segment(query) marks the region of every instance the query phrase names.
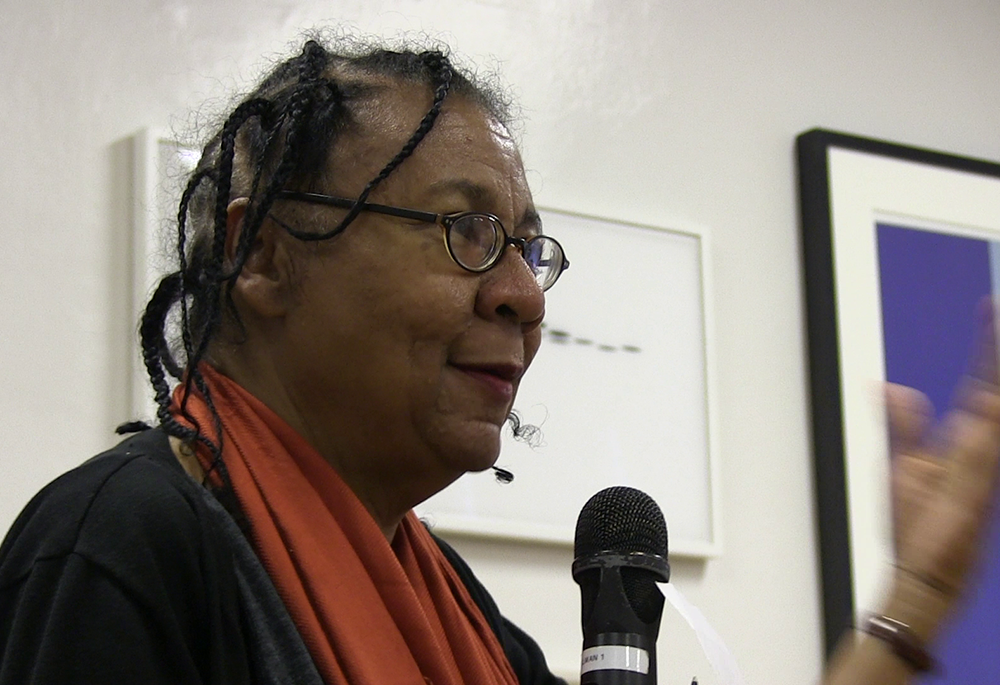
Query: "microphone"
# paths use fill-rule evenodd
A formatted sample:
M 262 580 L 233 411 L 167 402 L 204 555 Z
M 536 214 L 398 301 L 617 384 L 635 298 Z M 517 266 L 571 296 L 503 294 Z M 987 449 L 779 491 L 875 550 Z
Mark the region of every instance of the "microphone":
M 656 503 L 646 494 L 634 488 L 616 486 L 598 492 L 583 506 L 576 525 L 572 574 L 581 589 L 583 646 L 580 685 L 656 685 L 656 655 L 655 646 L 665 599 L 655 583 L 669 581 L 667 533 L 664 517 Z

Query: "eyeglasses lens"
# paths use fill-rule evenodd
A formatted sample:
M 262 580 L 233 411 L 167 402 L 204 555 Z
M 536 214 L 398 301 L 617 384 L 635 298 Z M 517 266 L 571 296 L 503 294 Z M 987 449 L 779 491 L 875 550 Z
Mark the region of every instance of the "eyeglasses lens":
M 543 236 L 536 236 L 525 243 L 524 252 L 524 258 L 535 276 L 536 280 L 543 290 L 547 289 L 552 286 L 561 272 L 564 256 L 561 248 L 556 240 Z
M 493 266 L 507 245 L 502 224 L 489 216 L 481 214 L 469 214 L 458 218 L 450 225 L 446 235 L 450 251 L 455 261 L 465 268 L 474 271 L 483 271 Z M 523 256 L 541 289 L 546 290 L 554 284 L 563 269 L 565 258 L 561 247 L 557 241 L 547 236 L 536 236 L 524 242 Z
M 451 225 L 448 238 L 452 255 L 463 267 L 474 270 L 480 270 L 492 264 L 497 255 L 503 248 L 502 227 L 488 216 L 472 214 L 460 218 Z

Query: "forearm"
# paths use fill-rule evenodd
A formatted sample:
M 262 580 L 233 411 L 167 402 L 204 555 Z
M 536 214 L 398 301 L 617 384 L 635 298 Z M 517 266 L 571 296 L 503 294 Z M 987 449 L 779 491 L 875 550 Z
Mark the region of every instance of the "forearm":
M 909 683 L 914 673 L 913 667 L 895 653 L 891 645 L 884 640 L 854 629 L 843 636 L 822 680 L 822 685 L 901 685 Z M 929 645 L 936 635 L 953 601 L 906 573 L 897 570 L 889 597 L 879 613 L 908 625 L 916 637 L 925 645 Z
M 910 682 L 911 670 L 894 654 L 886 643 L 869 635 L 863 635 L 859 640 L 853 631 L 842 638 L 822 681 L 822 685 L 865 685 L 878 683 L 882 685 L 902 685 Z

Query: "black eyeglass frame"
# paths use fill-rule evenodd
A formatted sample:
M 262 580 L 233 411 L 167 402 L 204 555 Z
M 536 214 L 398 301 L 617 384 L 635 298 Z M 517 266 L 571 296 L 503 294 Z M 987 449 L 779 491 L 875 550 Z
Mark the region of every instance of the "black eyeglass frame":
M 570 264 L 561 245 L 556 239 L 546 235 L 539 235 L 526 238 L 510 236 L 498 217 L 490 213 L 472 211 L 444 214 L 384 205 L 376 203 L 364 202 L 361 206 L 361 211 L 367 211 L 439 225 L 445 230 L 444 241 L 451 260 L 464 270 L 475 273 L 482 273 L 494 267 L 501 259 L 508 245 L 513 245 L 518 249 L 523 259 L 527 245 L 535 240 L 542 239 L 555 243 L 562 257 L 562 264 L 550 283 L 543 285 L 543 291 L 551 288 Z M 457 258 L 452 249 L 448 234 L 452 226 L 459 220 L 469 216 L 484 216 L 499 227 L 503 238 L 503 243 L 482 267 L 475 268 L 465 265 Z M 344 209 L 354 209 L 356 201 L 351 199 L 309 192 L 282 190 L 277 193 L 276 199 L 280 199 L 332 206 Z M 315 234 L 299 231 L 279 222 L 293 237 L 310 240 L 319 240 L 332 237 L 338 229 L 322 234 Z

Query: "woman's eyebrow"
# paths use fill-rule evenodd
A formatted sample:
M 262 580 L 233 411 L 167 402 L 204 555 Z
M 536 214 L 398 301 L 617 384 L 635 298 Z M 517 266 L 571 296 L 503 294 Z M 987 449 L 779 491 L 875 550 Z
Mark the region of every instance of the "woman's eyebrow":
M 528 207 L 525 212 L 515 226 L 515 232 L 523 234 L 526 233 L 533 236 L 542 234 L 542 220 L 537 210 L 533 207 Z
M 490 202 L 493 198 L 493 194 L 486 186 L 464 179 L 445 179 L 433 183 L 428 186 L 428 192 L 434 194 L 441 194 L 449 192 L 456 192 L 460 194 L 472 204 L 480 204 Z
M 428 193 L 433 194 L 444 194 L 450 192 L 456 192 L 462 195 L 473 207 L 488 205 L 496 199 L 494 193 L 489 187 L 464 179 L 445 179 L 433 183 L 428 186 Z M 515 232 L 524 234 L 537 235 L 542 234 L 542 221 L 540 215 L 533 206 L 529 206 L 513 228 Z

